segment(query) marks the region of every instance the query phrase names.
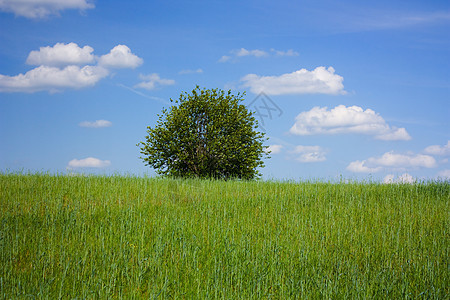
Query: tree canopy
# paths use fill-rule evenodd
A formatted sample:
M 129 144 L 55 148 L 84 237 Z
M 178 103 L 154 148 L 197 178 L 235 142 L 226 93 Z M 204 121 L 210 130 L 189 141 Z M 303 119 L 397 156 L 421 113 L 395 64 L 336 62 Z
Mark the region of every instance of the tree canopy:
M 154 168 L 158 174 L 179 177 L 191 177 L 225 179 L 235 178 L 242 179 L 253 179 L 260 176 L 258 168 L 265 166 L 262 159 L 266 154 L 264 145 L 264 133 L 257 131 L 257 122 L 250 111 L 242 103 L 244 94 L 227 92 L 217 89 L 201 89 L 197 86 L 190 94 L 186 92 L 182 93 L 177 101 L 171 100 L 174 105 L 167 109 L 163 108 L 155 127 L 148 127 L 145 141 L 139 143 L 141 158 L 145 164 Z

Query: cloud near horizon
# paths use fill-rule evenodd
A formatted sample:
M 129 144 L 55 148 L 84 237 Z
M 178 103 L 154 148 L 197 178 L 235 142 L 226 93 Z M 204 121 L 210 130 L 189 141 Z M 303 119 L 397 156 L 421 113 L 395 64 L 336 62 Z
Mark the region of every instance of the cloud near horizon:
M 416 182 L 416 180 L 414 177 L 407 173 L 403 173 L 403 174 L 399 176 L 396 179 L 395 176 L 393 174 L 389 174 L 384 177 L 383 182 L 383 183 L 388 184 L 398 183 L 409 184 Z
M 330 94 L 332 95 L 345 94 L 343 82 L 343 77 L 336 74 L 333 67 L 326 68 L 322 66 L 320 66 L 311 71 L 305 69 L 301 69 L 296 71 L 278 76 L 261 76 L 254 74 L 249 74 L 240 79 L 243 83 L 242 87 L 249 87 L 252 93 L 257 94 L 263 92 L 269 95 L 300 94 Z
M 450 180 L 450 169 L 447 169 L 443 170 L 439 172 L 438 172 L 437 176 L 438 178 L 442 178 L 448 180 Z
M 107 167 L 111 165 L 111 162 L 108 160 L 102 160 L 92 157 L 88 157 L 84 159 L 74 159 L 68 162 L 68 168 L 103 168 Z
M 373 135 L 376 139 L 388 141 L 401 140 L 410 140 L 411 138 L 405 128 L 390 127 L 386 122 L 378 113 L 370 109 L 365 110 L 358 106 L 348 106 L 340 105 L 330 110 L 326 107 L 315 107 L 308 111 L 301 112 L 296 118 L 294 125 L 290 128 L 290 133 L 297 135 L 341 134 L 355 133 L 360 134 Z
M 87 63 L 95 63 L 95 58 L 93 54 L 93 48 L 89 46 L 80 47 L 75 43 L 57 43 L 52 47 L 41 47 L 39 51 L 31 51 L 26 62 L 31 65 L 40 65 L 24 74 L 12 76 L 4 75 L 0 74 L 0 92 L 24 92 L 31 93 L 41 91 L 57 92 L 67 88 L 76 89 L 93 86 L 99 81 L 110 74 L 110 68 L 134 68 L 143 63 L 143 60 L 132 53 L 128 47 L 123 45 L 119 45 L 113 48 L 109 54 L 101 56 L 97 65 L 91 65 Z
M 91 0 L 19 0 L 0 0 L 0 10 L 7 12 L 11 12 L 18 16 L 34 19 L 46 18 L 53 15 L 55 16 L 59 16 L 60 12 L 64 10 L 71 9 L 77 9 L 82 11 L 95 8 L 95 6 Z
M 295 159 L 300 162 L 304 163 L 321 162 L 326 161 L 326 152 L 322 147 L 318 146 L 305 146 L 299 145 L 295 147 L 295 149 L 291 152 L 297 155 Z
M 404 170 L 412 168 L 432 168 L 437 167 L 436 161 L 432 156 L 420 154 L 397 154 L 392 151 L 384 154 L 380 157 L 371 157 L 365 160 L 360 161 L 358 160 L 352 162 L 345 168 L 349 171 L 359 173 L 374 173 L 379 172 L 385 170 Z

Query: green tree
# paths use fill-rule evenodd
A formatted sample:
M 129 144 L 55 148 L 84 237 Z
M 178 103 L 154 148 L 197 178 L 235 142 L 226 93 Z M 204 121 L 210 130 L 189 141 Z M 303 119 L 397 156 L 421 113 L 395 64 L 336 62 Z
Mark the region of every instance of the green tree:
M 257 122 L 250 111 L 242 103 L 244 94 L 233 95 L 230 91 L 226 92 L 216 89 L 200 89 L 198 85 L 191 93 L 181 93 L 179 100 L 171 100 L 176 103 L 168 109 L 163 109 L 155 128 L 148 127 L 146 139 L 136 145 L 140 148 L 141 158 L 145 164 L 154 168 L 158 174 L 179 177 L 191 177 L 225 179 L 235 178 L 244 179 L 253 179 L 261 176 L 257 168 L 265 166 L 262 159 L 265 155 L 264 133 L 256 131 Z

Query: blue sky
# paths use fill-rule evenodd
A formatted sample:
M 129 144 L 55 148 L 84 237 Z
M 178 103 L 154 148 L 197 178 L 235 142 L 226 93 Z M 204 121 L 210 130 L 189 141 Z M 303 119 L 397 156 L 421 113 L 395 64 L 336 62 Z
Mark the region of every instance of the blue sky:
M 27 0 L 21 1 L 3 0 L 0 6 L 0 171 L 78 172 L 82 173 L 154 175 L 154 171 L 143 165 L 136 144 L 144 139 L 147 127 L 156 125 L 157 114 L 183 91 L 191 91 L 196 86 L 246 92 L 244 104 L 258 113 L 257 117 L 269 140 L 267 144 L 273 152 L 262 172 L 264 179 L 376 180 L 390 182 L 443 178 L 450 179 L 450 3 L 446 1 L 379 1 L 372 3 L 357 1 L 151 1 Z

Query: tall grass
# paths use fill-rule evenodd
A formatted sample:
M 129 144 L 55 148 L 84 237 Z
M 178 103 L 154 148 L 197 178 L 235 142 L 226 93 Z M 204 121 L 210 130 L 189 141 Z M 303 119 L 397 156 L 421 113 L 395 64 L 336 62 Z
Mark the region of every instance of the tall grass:
M 207 181 L 128 177 L 26 175 L 0 174 L 0 297 L 79 298 L 356 298 L 404 298 L 449 299 L 449 212 L 450 184 L 443 182 L 405 184 L 293 182 L 275 182 Z

